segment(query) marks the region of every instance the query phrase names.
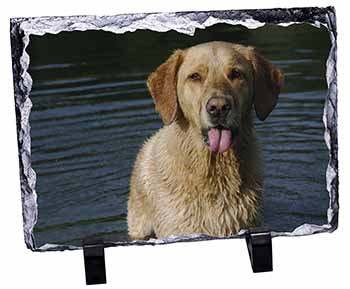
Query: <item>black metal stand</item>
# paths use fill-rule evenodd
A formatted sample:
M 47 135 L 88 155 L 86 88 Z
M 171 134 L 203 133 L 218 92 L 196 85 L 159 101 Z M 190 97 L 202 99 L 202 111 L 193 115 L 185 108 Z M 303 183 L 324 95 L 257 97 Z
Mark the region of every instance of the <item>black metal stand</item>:
M 246 241 L 253 273 L 273 271 L 272 253 L 272 240 L 270 230 L 252 229 L 246 233 Z M 83 248 L 85 269 L 86 285 L 107 284 L 106 277 L 105 261 L 104 248 L 104 244 L 103 240 L 83 240 Z
M 83 240 L 83 246 L 84 260 L 85 268 L 86 284 L 88 285 L 105 284 L 106 282 L 105 255 L 104 257 L 104 245 L 103 240 Z
M 255 273 L 264 272 L 268 272 L 273 270 L 272 253 L 272 243 L 271 232 L 266 230 L 252 229 L 247 232 L 246 237 L 246 241 L 250 259 L 253 272 Z

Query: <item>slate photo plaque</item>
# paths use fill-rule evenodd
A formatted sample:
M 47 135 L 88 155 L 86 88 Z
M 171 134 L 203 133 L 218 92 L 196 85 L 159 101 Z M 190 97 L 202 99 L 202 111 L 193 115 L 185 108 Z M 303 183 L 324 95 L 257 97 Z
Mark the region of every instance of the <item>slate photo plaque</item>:
M 298 236 L 334 231 L 338 224 L 338 176 L 336 42 L 336 20 L 334 7 L 307 7 L 301 8 L 134 14 L 107 16 L 80 16 L 11 18 L 11 39 L 14 88 L 25 243 L 29 249 L 37 251 L 81 249 L 83 240 L 100 238 L 108 246 L 142 245 L 244 237 L 248 229 L 260 227 L 268 228 L 273 236 Z

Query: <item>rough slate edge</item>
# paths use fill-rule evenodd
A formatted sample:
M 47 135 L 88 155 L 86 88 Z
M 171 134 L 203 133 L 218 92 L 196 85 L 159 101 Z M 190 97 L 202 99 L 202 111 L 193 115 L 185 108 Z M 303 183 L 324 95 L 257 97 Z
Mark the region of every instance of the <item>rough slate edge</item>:
M 31 166 L 31 143 L 29 117 L 32 104 L 29 97 L 32 85 L 32 79 L 27 71 L 29 66 L 29 56 L 25 50 L 29 43 L 29 36 L 50 33 L 56 34 L 62 31 L 73 31 L 100 30 L 113 32 L 118 34 L 139 29 L 147 29 L 162 32 L 173 30 L 182 33 L 193 35 L 196 28 L 204 28 L 219 23 L 225 23 L 233 25 L 241 24 L 250 29 L 257 28 L 269 23 L 285 26 L 295 23 L 305 22 L 317 27 L 324 26 L 328 29 L 332 45 L 329 54 L 327 62 L 327 75 L 328 92 L 326 96 L 323 119 L 325 127 L 325 141 L 328 148 L 330 158 L 326 174 L 327 188 L 330 199 L 327 213 L 328 223 L 323 225 L 304 224 L 291 232 L 272 232 L 272 236 L 299 236 L 334 231 L 338 224 L 338 152 L 337 129 L 337 90 L 336 67 L 337 52 L 336 39 L 336 22 L 335 9 L 331 7 L 322 8 L 314 7 L 305 8 L 240 10 L 197 12 L 125 14 L 114 16 L 88 16 L 15 18 L 11 19 L 11 39 L 14 85 L 19 154 L 20 172 L 25 242 L 28 248 L 34 251 L 52 251 L 81 249 L 81 247 L 66 245 L 47 244 L 39 248 L 35 246 L 33 231 L 38 216 L 37 197 L 35 189 L 36 175 Z M 180 242 L 241 238 L 245 236 L 246 231 L 242 230 L 235 236 L 221 238 L 204 235 L 174 236 L 164 239 L 153 239 L 146 241 L 113 242 L 105 243 L 106 247 L 114 246 L 166 244 Z

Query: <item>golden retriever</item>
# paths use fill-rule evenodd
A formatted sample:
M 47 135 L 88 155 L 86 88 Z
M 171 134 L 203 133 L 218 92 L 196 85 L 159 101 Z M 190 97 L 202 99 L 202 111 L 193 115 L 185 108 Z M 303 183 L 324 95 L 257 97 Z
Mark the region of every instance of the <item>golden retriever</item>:
M 241 229 L 258 226 L 260 222 L 260 197 L 262 189 L 262 173 L 259 149 L 256 141 L 251 112 L 253 104 L 259 120 L 264 120 L 274 108 L 283 82 L 283 75 L 281 71 L 250 47 L 224 42 L 215 41 L 197 45 L 183 50 L 177 50 L 149 76 L 147 84 L 161 118 L 165 125 L 144 144 L 137 157 L 131 177 L 127 220 L 130 239 L 147 239 L 151 237 L 163 238 L 173 235 L 206 234 L 213 236 L 227 236 L 235 234 Z

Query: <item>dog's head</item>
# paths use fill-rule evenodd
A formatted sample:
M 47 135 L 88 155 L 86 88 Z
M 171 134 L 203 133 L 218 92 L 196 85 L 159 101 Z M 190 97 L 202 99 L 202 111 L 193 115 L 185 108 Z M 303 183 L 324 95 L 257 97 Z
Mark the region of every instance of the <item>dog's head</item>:
M 253 102 L 257 116 L 260 120 L 264 120 L 275 107 L 280 90 L 283 84 L 283 76 L 282 72 L 250 47 L 224 42 L 210 42 L 188 48 L 184 50 L 176 50 L 165 63 L 161 65 L 149 76 L 147 84 L 164 124 L 168 125 L 179 118 L 183 118 L 192 126 L 202 133 L 204 141 L 213 152 L 223 152 L 229 149 L 249 117 Z

